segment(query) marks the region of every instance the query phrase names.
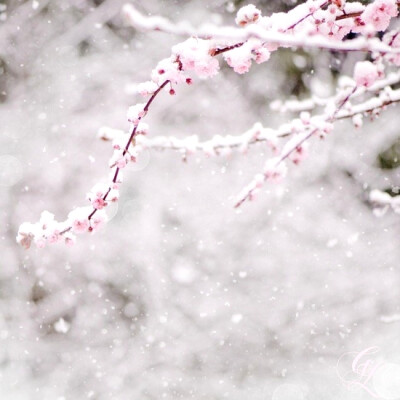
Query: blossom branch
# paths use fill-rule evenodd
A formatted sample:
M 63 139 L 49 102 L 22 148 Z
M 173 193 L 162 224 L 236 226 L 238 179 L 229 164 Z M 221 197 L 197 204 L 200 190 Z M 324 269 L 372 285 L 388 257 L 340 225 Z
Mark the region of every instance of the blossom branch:
M 354 88 L 340 103 L 331 116 L 314 117 L 309 120 L 304 121 L 303 132 L 301 130 L 297 132 L 295 137 L 286 144 L 279 156 L 267 161 L 264 167 L 264 173 L 256 175 L 249 185 L 245 187 L 239 195 L 235 205 L 236 208 L 240 206 L 247 200 L 252 200 L 265 181 L 280 181 L 283 176 L 286 172 L 286 167 L 283 163 L 285 160 L 297 153 L 304 154 L 303 144 L 312 137 L 318 134 L 323 137 L 333 129 L 333 124 L 335 121 L 380 111 L 389 105 L 400 102 L 400 90 L 392 90 L 388 88 L 380 93 L 379 97 L 370 99 L 358 105 L 350 107 L 350 109 L 344 109 L 345 105 L 349 102 L 351 96 L 355 93 L 357 88 Z M 298 164 L 299 158 L 294 156 L 293 161 Z M 397 207 L 400 205 L 397 199 Z
M 166 85 L 171 81 L 165 80 L 152 95 L 145 105 L 143 109 L 143 115 L 139 116 L 137 122 L 133 126 L 132 131 L 122 153 L 122 157 L 124 157 L 128 151 L 129 147 L 133 141 L 137 132 L 138 127 L 139 123 L 148 111 L 152 103 L 156 97 Z M 114 176 L 111 183 L 115 184 L 117 183 L 119 172 L 120 174 L 121 169 L 120 167 L 116 167 Z M 108 190 L 104 195 L 102 199 L 106 201 L 113 187 L 109 186 Z M 93 208 L 93 210 L 88 217 L 89 222 L 98 210 L 98 208 Z
M 48 243 L 57 243 L 62 237 L 66 244 L 74 244 L 76 233 L 96 231 L 106 219 L 104 211 L 110 201 L 118 201 L 122 170 L 129 162 L 135 162 L 141 148 L 146 145 L 146 139 L 140 139 L 148 129 L 142 121 L 156 97 L 165 87 L 174 96 L 176 86 L 183 83 L 190 84 L 194 81 L 190 74 L 202 79 L 214 77 L 219 71 L 219 63 L 215 56 L 223 53 L 223 58 L 234 71 L 240 74 L 248 72 L 253 62 L 264 63 L 270 58 L 270 53 L 281 47 L 309 47 L 329 49 L 339 51 L 363 51 L 372 52 L 373 62 L 365 61 L 356 63 L 354 74 L 355 85 L 350 92 L 347 88 L 340 90 L 333 108 L 328 103 L 324 115 L 311 117 L 306 113 L 279 130 L 277 134 L 258 125 L 238 139 L 218 138 L 206 143 L 183 143 L 173 139 L 161 141 L 164 146 L 169 143 L 170 148 L 191 149 L 218 153 L 227 148 L 245 148 L 250 144 L 268 140 L 273 146 L 277 137 L 291 135 L 278 157 L 268 161 L 264 169 L 245 190 L 236 206 L 251 198 L 264 181 L 278 179 L 282 173 L 287 158 L 298 164 L 303 156 L 308 139 L 318 134 L 323 136 L 332 129 L 332 123 L 336 120 L 348 117 L 353 114 L 358 125 L 362 113 L 384 107 L 399 100 L 400 96 L 397 91 L 381 90 L 379 96 L 357 106 L 348 107 L 350 98 L 357 95 L 358 87 L 370 88 L 384 73 L 384 62 L 400 65 L 400 37 L 397 31 L 385 33 L 382 41 L 373 37 L 378 31 L 386 30 L 392 18 L 398 15 L 397 4 L 394 0 L 377 0 L 360 9 L 354 10 L 354 5 L 343 0 L 333 0 L 329 3 L 325 0 L 309 0 L 285 14 L 279 13 L 265 18 L 253 4 L 239 10 L 235 21 L 241 28 L 212 27 L 208 26 L 197 30 L 185 24 L 175 25 L 159 17 L 144 17 L 129 5 L 123 8 L 132 24 L 142 28 L 194 36 L 174 46 L 170 57 L 160 61 L 152 72 L 150 81 L 141 83 L 138 87 L 138 92 L 149 100 L 143 104 L 137 104 L 129 108 L 128 117 L 131 127 L 129 134 L 116 135 L 113 141 L 114 152 L 110 160 L 112 176 L 108 184 L 96 184 L 86 196 L 92 206 L 76 208 L 70 212 L 66 221 L 58 223 L 50 212 L 44 211 L 38 223 L 25 223 L 21 225 L 17 237 L 17 242 L 28 249 L 32 241 L 39 247 L 43 247 Z M 337 21 L 339 15 L 361 11 L 360 17 Z M 350 32 L 360 33 L 359 37 L 353 40 L 342 40 Z M 142 143 L 133 146 L 137 138 Z

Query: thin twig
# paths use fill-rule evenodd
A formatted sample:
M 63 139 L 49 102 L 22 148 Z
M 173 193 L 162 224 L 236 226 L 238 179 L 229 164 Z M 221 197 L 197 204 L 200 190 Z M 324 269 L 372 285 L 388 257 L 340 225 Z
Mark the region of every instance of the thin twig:
M 134 124 L 132 131 L 123 151 L 122 156 L 125 156 L 136 134 L 138 126 L 142 117 L 138 117 L 138 122 Z M 149 108 L 153 101 L 163 88 L 171 81 L 165 80 L 159 87 L 152 95 L 149 99 L 145 105 L 144 109 L 143 109 L 146 114 Z M 117 181 L 120 170 L 121 168 L 117 167 L 113 178 L 112 182 L 114 185 Z M 88 217 L 89 222 L 98 210 L 95 207 Z M 112 188 L 110 185 L 103 198 L 104 202 L 106 200 Z

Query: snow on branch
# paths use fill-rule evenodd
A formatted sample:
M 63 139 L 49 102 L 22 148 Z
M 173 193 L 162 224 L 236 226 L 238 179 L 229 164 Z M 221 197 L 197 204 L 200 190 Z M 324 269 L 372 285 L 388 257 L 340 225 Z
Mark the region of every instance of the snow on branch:
M 230 155 L 233 150 L 237 150 L 241 153 L 246 153 L 250 146 L 259 143 L 267 143 L 272 150 L 276 151 L 278 147 L 278 140 L 286 138 L 299 132 L 299 129 L 307 128 L 315 122 L 316 124 L 325 118 L 323 114 L 316 115 L 311 117 L 307 112 L 303 112 L 300 117 L 275 129 L 263 126 L 260 122 L 255 123 L 252 128 L 239 135 L 216 135 L 209 140 L 201 141 L 197 135 L 192 135 L 181 139 L 173 136 L 160 136 L 148 137 L 145 132 L 136 136 L 135 147 L 138 154 L 145 149 L 166 150 L 174 150 L 180 152 L 185 160 L 191 155 L 197 152 L 202 152 L 207 156 Z M 400 90 L 391 90 L 388 84 L 397 83 L 400 79 L 400 73 L 397 79 L 384 79 L 376 83 L 375 88 L 385 89 L 378 96 L 339 111 L 335 117 L 335 121 L 356 117 L 353 124 L 358 127 L 364 115 L 376 115 L 388 105 L 399 102 Z M 107 127 L 102 127 L 99 131 L 98 136 L 101 140 L 115 142 L 124 141 L 128 133 Z M 329 99 L 322 99 L 324 105 L 335 104 L 335 100 L 344 96 L 342 91 L 341 94 Z M 362 88 L 358 88 L 351 97 L 353 99 L 366 92 Z
M 227 136 L 215 135 L 211 140 L 201 141 L 197 135 L 192 135 L 182 139 L 177 138 L 173 136 L 161 136 L 149 137 L 145 135 L 138 135 L 136 138 L 136 146 L 139 152 L 145 149 L 165 150 L 168 149 L 177 151 L 181 153 L 184 160 L 189 156 L 197 152 L 203 152 L 206 156 L 225 155 L 229 155 L 235 149 L 244 154 L 250 145 L 257 143 L 268 143 L 274 150 L 277 139 L 291 133 L 289 128 L 282 126 L 282 129 L 275 130 L 270 128 L 264 128 L 261 123 L 256 123 L 252 128 L 240 135 L 225 135 Z M 98 133 L 99 138 L 105 141 L 113 141 L 120 140 L 120 138 L 126 136 L 125 132 L 106 127 L 102 127 Z
M 397 5 L 394 1 L 386 0 L 374 2 L 383 4 L 385 12 L 379 12 L 378 4 L 373 10 L 358 3 L 343 3 L 342 8 L 336 6 L 334 1 L 310 0 L 298 6 L 288 13 L 276 13 L 269 17 L 261 17 L 260 11 L 255 8 L 250 8 L 248 20 L 244 17 L 235 20 L 242 28 L 214 26 L 210 24 L 197 28 L 183 22 L 175 24 L 164 18 L 155 16 L 148 17 L 143 15 L 131 4 L 124 5 L 123 13 L 130 25 L 141 30 L 154 30 L 186 37 L 191 36 L 203 39 L 226 40 L 226 47 L 214 49 L 219 53 L 226 48 L 230 49 L 239 46 L 251 39 L 258 39 L 270 44 L 270 46 L 289 47 L 316 48 L 340 51 L 362 51 L 400 54 L 400 49 L 389 45 L 367 33 L 376 31 L 375 27 L 386 29 L 389 24 L 391 17 L 397 16 Z M 343 41 L 344 36 L 351 32 L 366 34 L 355 39 Z M 361 18 L 365 15 L 365 21 Z
M 311 96 L 313 97 L 302 100 L 296 100 L 298 99 L 284 101 L 276 100 L 270 104 L 271 110 L 283 113 L 288 112 L 292 112 L 311 111 L 318 107 L 325 106 L 333 101 L 336 96 L 333 97 L 323 98 L 316 96 Z M 352 97 L 353 99 L 368 93 L 376 93 L 388 86 L 391 86 L 400 82 L 400 72 L 393 72 L 388 74 L 385 78 L 377 81 L 369 87 L 362 86 L 358 88 Z M 340 81 L 339 86 L 345 85 L 349 77 L 341 77 L 342 84 Z
M 266 162 L 264 169 L 242 192 L 237 201 L 236 206 L 252 198 L 264 182 L 282 179 L 286 171 L 286 161 L 290 160 L 297 164 L 304 156 L 307 143 L 310 138 L 327 134 L 332 130 L 334 121 L 352 116 L 355 126 L 361 126 L 363 114 L 369 113 L 378 114 L 381 109 L 400 100 L 400 91 L 389 88 L 398 78 L 385 78 L 385 70 L 388 65 L 398 67 L 400 63 L 400 35 L 398 30 L 387 31 L 392 18 L 398 16 L 398 5 L 395 0 L 377 0 L 365 6 L 360 3 L 348 3 L 344 0 L 309 0 L 286 13 L 277 13 L 266 17 L 253 5 L 244 6 L 238 11 L 235 22 L 239 27 L 217 27 L 209 25 L 196 29 L 185 23 L 174 24 L 161 17 L 144 17 L 131 6 L 124 6 L 124 13 L 132 25 L 147 30 L 157 30 L 187 36 L 186 40 L 173 46 L 169 57 L 160 61 L 152 71 L 150 80 L 138 85 L 138 91 L 146 101 L 130 106 L 127 117 L 130 127 L 128 134 L 116 134 L 112 139 L 113 153 L 109 162 L 110 172 L 109 178 L 94 185 L 87 195 L 88 206 L 72 209 L 66 220 L 59 223 L 49 211 L 42 212 L 39 222 L 21 224 L 16 241 L 27 249 L 33 243 L 40 248 L 52 243 L 63 242 L 70 246 L 75 242 L 77 234 L 97 231 L 107 220 L 106 210 L 109 203 L 118 201 L 123 169 L 130 163 L 135 163 L 142 147 L 171 148 L 185 152 L 202 151 L 208 154 L 217 153 L 234 148 L 245 149 L 251 144 L 263 141 L 271 144 L 276 156 Z M 143 121 L 156 98 L 164 91 L 175 96 L 177 87 L 183 84 L 193 84 L 195 80 L 212 78 L 219 73 L 220 66 L 217 56 L 221 55 L 228 65 L 238 74 L 248 73 L 253 62 L 260 64 L 268 61 L 271 53 L 283 47 L 300 47 L 298 46 L 340 51 L 368 51 L 371 61 L 356 62 L 353 79 L 349 78 L 340 86 L 334 99 L 327 101 L 323 114 L 312 116 L 306 112 L 301 113 L 300 117 L 275 130 L 257 125 L 239 137 L 216 137 L 203 143 L 194 138 L 179 140 L 175 138 L 162 138 L 148 139 L 144 135 L 150 130 Z M 350 101 L 363 94 L 372 95 L 370 99 L 353 106 Z M 288 140 L 279 148 L 276 144 L 277 139 L 288 136 Z M 352 32 L 354 39 L 347 37 Z

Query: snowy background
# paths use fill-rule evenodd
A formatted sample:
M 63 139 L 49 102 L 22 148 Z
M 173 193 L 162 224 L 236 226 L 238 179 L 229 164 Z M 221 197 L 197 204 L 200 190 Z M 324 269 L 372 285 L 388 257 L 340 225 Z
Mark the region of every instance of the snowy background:
M 111 222 L 99 234 L 82 236 L 72 249 L 62 245 L 26 251 L 16 245 L 15 236 L 21 221 L 36 221 L 44 208 L 64 219 L 73 206 L 85 205 L 85 193 L 108 173 L 107 163 L 112 151 L 110 145 L 97 139 L 98 128 L 105 126 L 127 130 L 126 109 L 141 99 L 131 91 L 134 85 L 147 79 L 157 61 L 170 55 L 170 47 L 183 39 L 160 33 L 138 33 L 124 24 L 119 12 L 125 0 L 103 0 L 0 1 L 0 203 L 1 207 L 0 314 L 0 398 L 5 400 L 134 399 L 230 399 L 234 400 L 371 399 L 366 391 L 351 391 L 342 384 L 335 368 L 341 355 L 377 345 L 381 352 L 374 358 L 400 365 L 400 276 L 399 215 L 389 212 L 377 219 L 366 199 L 370 188 L 396 191 L 400 181 L 398 168 L 382 169 L 382 158 L 389 157 L 390 167 L 396 166 L 397 153 L 391 147 L 399 138 L 399 109 L 393 108 L 360 130 L 343 121 L 327 139 L 313 142 L 306 162 L 292 169 L 283 184 L 266 186 L 255 201 L 233 210 L 234 198 L 271 155 L 265 146 L 254 146 L 248 153 L 216 158 L 196 155 L 183 164 L 178 153 L 170 151 L 146 153 L 126 171 L 119 205 Z M 341 55 L 315 51 L 280 51 L 266 64 L 253 66 L 251 72 L 241 77 L 225 66 L 215 79 L 178 88 L 177 96 L 159 95 L 147 119 L 151 135 L 198 135 L 205 139 L 217 134 L 241 134 L 258 121 L 273 128 L 293 117 L 269 111 L 272 99 L 315 93 L 321 96 L 333 95 L 338 71 L 351 75 L 353 63 L 363 55 Z M 233 23 L 238 3 L 221 0 L 149 0 L 135 3 L 144 13 L 160 14 L 177 21 Z M 291 6 L 280 1 L 257 1 L 264 14 Z

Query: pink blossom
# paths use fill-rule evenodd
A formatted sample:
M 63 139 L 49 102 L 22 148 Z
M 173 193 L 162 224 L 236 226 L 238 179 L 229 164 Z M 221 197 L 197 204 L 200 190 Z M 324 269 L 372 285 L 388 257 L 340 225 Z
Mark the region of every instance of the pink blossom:
M 103 212 L 105 211 L 99 211 L 93 216 L 90 222 L 90 230 L 94 232 L 95 231 L 99 230 L 104 224 L 107 220 L 107 215 Z
M 126 164 L 127 166 L 128 161 L 127 157 L 121 155 L 116 162 L 116 166 L 119 168 L 125 168 Z
M 19 233 L 17 237 L 17 243 L 18 243 L 23 247 L 26 249 L 29 249 L 31 245 L 32 241 L 34 237 L 32 234 L 23 233 Z
M 341 9 L 342 9 L 344 5 L 346 0 L 332 0 L 333 5 L 334 4 Z
M 338 16 L 339 10 L 339 9 L 337 5 L 336 4 L 332 4 L 328 7 L 328 11 L 331 16 L 333 16 L 333 18 L 336 18 L 337 14 Z
M 107 202 L 100 197 L 99 197 L 92 200 L 91 203 L 95 209 L 100 210 L 107 206 Z
M 87 195 L 87 198 L 91 203 L 94 208 L 99 210 L 107 206 L 107 203 L 103 198 L 105 195 L 109 190 L 109 185 L 102 183 L 97 183 Z
M 294 151 L 290 154 L 289 158 L 293 163 L 297 165 L 298 164 L 306 157 L 306 145 L 304 144 L 296 147 Z
M 270 52 L 274 52 L 275 51 L 279 48 L 279 44 L 278 43 L 274 43 L 270 42 L 265 44 L 265 48 Z
M 243 74 L 248 72 L 250 70 L 251 64 L 251 60 L 247 60 L 245 61 L 244 61 L 240 64 L 233 66 L 234 71 L 239 74 Z
M 59 230 L 55 230 L 51 232 L 48 235 L 47 239 L 50 244 L 57 243 L 61 238 L 60 232 Z
M 128 163 L 130 162 L 131 158 L 129 154 L 127 153 L 123 156 L 123 152 L 119 150 L 116 150 L 113 155 L 110 159 L 109 163 L 110 167 L 112 167 L 116 166 L 116 167 L 121 169 L 125 168 Z
M 159 62 L 156 67 L 152 72 L 151 77 L 152 77 L 152 81 L 159 85 L 161 85 L 164 81 L 169 80 L 174 84 L 182 83 L 185 82 L 186 78 L 184 74 L 180 69 L 179 64 L 176 59 L 173 55 L 172 57 L 164 59 Z
M 287 170 L 286 164 L 282 162 L 280 162 L 279 158 L 272 158 L 274 159 L 269 159 L 265 164 L 264 169 L 264 173 L 265 179 L 275 183 L 280 183 L 285 176 L 286 176 Z
M 265 178 L 266 177 L 262 174 L 258 174 L 254 177 L 253 181 L 255 186 L 255 188 L 260 189 L 263 185 Z
M 126 135 L 122 136 L 117 136 L 113 141 L 113 148 L 116 150 L 120 150 L 124 148 L 128 139 L 128 138 L 123 137 Z
M 215 76 L 218 73 L 219 69 L 219 65 L 218 60 L 214 58 L 210 58 L 207 62 L 200 62 L 196 63 L 195 68 L 195 73 L 201 78 L 206 78 Z
M 91 191 L 88 195 L 87 197 L 90 199 L 96 197 L 103 197 L 104 195 L 107 191 L 109 187 L 107 184 L 103 183 L 97 183 L 96 185 L 92 187 Z
M 338 40 L 342 40 L 345 36 L 351 32 L 353 25 L 350 19 L 343 19 L 343 20 L 337 21 L 335 22 L 335 26 L 332 28 L 331 35 L 332 38 Z
M 144 97 L 154 93 L 158 88 L 158 86 L 155 82 L 151 81 L 145 81 L 147 82 L 140 83 L 137 87 L 137 92 Z
M 149 130 L 149 126 L 148 124 L 141 121 L 137 127 L 136 134 L 139 135 L 145 135 L 147 134 Z
M 24 247 L 25 249 L 29 249 L 31 245 L 32 241 L 34 241 L 35 237 L 37 237 L 42 234 L 42 230 L 39 225 L 41 224 L 39 223 L 34 224 L 27 222 L 25 222 L 20 225 L 16 239 L 18 243 Z
M 256 8 L 253 4 L 249 4 L 239 9 L 237 16 L 235 20 L 236 24 L 240 26 L 244 26 L 248 24 L 253 23 L 257 21 L 261 15 L 261 11 Z
M 366 24 L 370 24 L 378 31 L 384 31 L 389 25 L 391 18 L 398 16 L 398 10 L 397 5 L 395 0 L 376 0 L 367 6 L 361 16 L 361 18 Z
M 133 123 L 136 125 L 139 123 L 140 119 L 144 117 L 145 116 L 145 112 L 144 110 L 145 104 L 136 104 L 136 105 L 129 107 L 127 114 L 128 121 Z
M 356 129 L 357 128 L 361 128 L 363 124 L 363 115 L 361 114 L 357 114 L 352 117 L 352 121 Z
M 89 223 L 88 223 L 87 219 L 74 219 L 72 223 L 72 228 L 75 233 L 82 233 L 87 231 L 89 227 Z
M 118 185 L 109 191 L 108 199 L 112 202 L 117 202 L 119 200 L 119 196 Z
M 46 239 L 43 237 L 39 237 L 34 239 L 35 244 L 37 247 L 37 248 L 41 249 L 45 247 L 46 245 Z
M 363 86 L 368 87 L 372 85 L 379 77 L 379 73 L 377 67 L 372 63 L 368 61 L 364 61 L 356 63 L 354 71 L 354 78 L 356 82 L 357 86 Z
M 224 57 L 229 66 L 233 68 L 236 73 L 242 74 L 248 72 L 251 66 L 251 56 L 252 58 L 251 49 L 247 46 L 244 45 L 240 47 L 232 50 L 224 54 Z
M 270 51 L 263 47 L 260 48 L 256 50 L 255 51 L 255 56 L 256 54 L 255 60 L 257 64 L 259 64 L 268 61 L 270 57 Z
M 79 207 L 81 208 L 77 208 L 70 212 L 68 216 L 68 220 L 71 226 L 74 233 L 82 233 L 87 231 L 89 227 L 89 222 L 88 217 L 92 210 L 91 208 L 85 207 Z
M 76 240 L 76 236 L 69 232 L 67 232 L 64 236 L 65 240 L 65 244 L 69 247 L 71 247 L 75 244 Z
M 210 54 L 210 42 L 211 41 L 197 38 L 190 38 L 176 45 L 172 48 L 172 52 L 179 60 L 184 71 L 189 71 L 193 70 L 200 78 L 206 78 L 211 77 L 217 74 L 219 70 L 219 64 L 217 59 L 213 58 Z M 186 83 L 187 79 L 185 79 Z

